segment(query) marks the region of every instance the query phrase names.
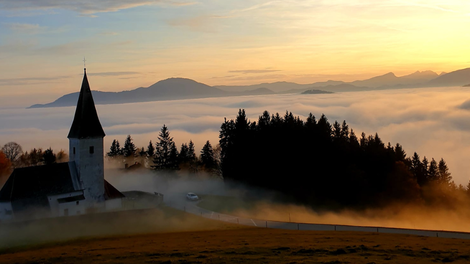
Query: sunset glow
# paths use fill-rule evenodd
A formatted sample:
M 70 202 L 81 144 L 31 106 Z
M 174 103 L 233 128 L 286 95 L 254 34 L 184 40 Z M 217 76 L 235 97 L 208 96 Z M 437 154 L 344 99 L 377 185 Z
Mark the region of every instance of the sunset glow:
M 232 2 L 210 0 L 194 1 L 88 1 L 60 3 L 51 0 L 27 1 L 0 0 L 0 55 L 4 62 L 0 66 L 0 88 L 3 96 L 39 95 L 40 100 L 47 101 L 63 94 L 76 91 L 83 65 L 82 59 L 85 55 L 95 90 L 116 91 L 148 86 L 162 79 L 173 77 L 187 77 L 210 85 L 241 84 L 282 81 L 305 83 L 317 81 L 336 80 L 350 81 L 390 72 L 403 76 L 418 70 L 432 70 L 438 73 L 469 67 L 470 63 L 468 44 L 470 40 L 470 3 L 462 0 L 435 0 L 421 1 L 379 0 L 332 1 L 294 0 L 282 1 L 248 0 Z M 4 98 L 1 103 L 8 103 Z

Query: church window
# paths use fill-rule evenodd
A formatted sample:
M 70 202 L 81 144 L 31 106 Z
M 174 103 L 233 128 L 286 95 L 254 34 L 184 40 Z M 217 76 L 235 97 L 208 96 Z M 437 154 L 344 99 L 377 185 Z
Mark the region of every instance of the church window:
M 75 147 L 73 147 L 73 154 L 75 154 Z
M 94 152 L 94 146 L 90 146 L 89 150 L 90 154 L 93 154 Z
M 79 201 L 76 201 L 76 205 L 79 205 Z

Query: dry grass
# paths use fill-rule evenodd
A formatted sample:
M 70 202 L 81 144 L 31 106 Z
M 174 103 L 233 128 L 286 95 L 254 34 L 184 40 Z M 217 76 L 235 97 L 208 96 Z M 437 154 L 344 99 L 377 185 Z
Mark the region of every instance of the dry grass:
M 46 246 L 3 252 L 0 256 L 0 263 L 163 263 L 348 263 L 420 263 L 441 262 L 468 263 L 470 259 L 470 243 L 464 240 L 452 239 L 444 239 L 402 235 L 344 232 L 291 231 L 256 228 L 241 229 L 179 232 L 102 238 L 86 239 Z

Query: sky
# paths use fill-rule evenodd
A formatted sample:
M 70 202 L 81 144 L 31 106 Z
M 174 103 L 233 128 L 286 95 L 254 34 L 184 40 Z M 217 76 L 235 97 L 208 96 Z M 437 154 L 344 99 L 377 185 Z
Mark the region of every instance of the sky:
M 300 83 L 333 80 L 353 81 L 391 72 L 400 76 L 419 70 L 431 70 L 441 73 L 469 67 L 470 63 L 468 44 L 470 40 L 470 2 L 466 0 L 247 0 L 233 1 L 207 0 L 90 0 L 70 1 L 48 0 L 0 0 L 0 94 L 0 106 L 13 105 L 19 101 L 29 104 L 49 102 L 64 94 L 78 91 L 85 56 L 89 75 L 93 77 L 93 90 L 118 91 L 150 86 L 157 81 L 172 77 L 185 77 L 211 85 L 253 84 L 262 82 L 293 81 Z

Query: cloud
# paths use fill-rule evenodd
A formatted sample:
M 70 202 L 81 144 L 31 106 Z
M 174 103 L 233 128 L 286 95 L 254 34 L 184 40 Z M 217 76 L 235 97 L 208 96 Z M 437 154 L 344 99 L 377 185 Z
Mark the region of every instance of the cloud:
M 71 1 L 49 0 L 17 0 L 13 1 L 9 0 L 0 0 L 0 8 L 4 10 L 18 11 L 19 10 L 36 10 L 65 9 L 77 12 L 81 14 L 90 15 L 103 12 L 113 12 L 140 6 L 151 5 L 167 5 L 182 6 L 192 4 L 192 2 L 184 2 L 168 0 L 105 0 L 97 1 L 91 0 Z
M 73 76 L 57 76 L 53 77 L 37 77 L 21 78 L 1 79 L 0 80 L 0 85 L 22 85 L 37 84 L 48 83 L 61 80 L 72 77 Z
M 88 75 L 93 76 L 115 76 L 132 75 L 139 74 L 139 72 L 99 72 L 95 73 L 87 73 Z
M 228 72 L 233 73 L 251 74 L 268 73 L 273 72 L 278 72 L 282 70 L 276 70 L 266 69 L 264 70 L 233 70 Z
M 30 33 L 37 33 L 37 32 L 45 29 L 45 27 L 40 27 L 39 24 L 35 24 L 19 23 L 5 23 L 6 26 L 11 30 L 19 32 Z

